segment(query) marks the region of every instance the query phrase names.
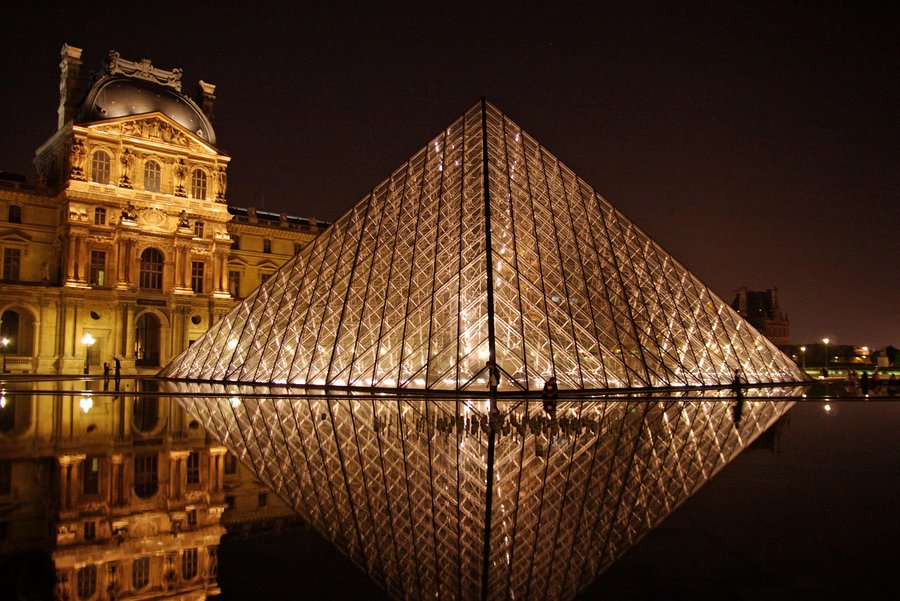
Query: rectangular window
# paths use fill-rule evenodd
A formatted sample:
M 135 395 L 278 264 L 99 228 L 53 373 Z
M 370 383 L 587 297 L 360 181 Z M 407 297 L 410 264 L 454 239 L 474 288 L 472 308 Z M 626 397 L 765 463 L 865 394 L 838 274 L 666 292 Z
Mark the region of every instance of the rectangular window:
M 235 507 L 235 497 L 231 495 L 229 495 L 225 497 L 225 501 L 227 508 L 233 510 Z
M 3 256 L 3 279 L 9 281 L 19 281 L 20 276 L 21 254 L 21 250 L 14 248 L 5 248 Z
M 240 271 L 229 271 L 228 278 L 228 288 L 229 292 L 233 298 L 240 298 Z
M 272 274 L 270 273 L 261 273 L 260 276 L 260 284 L 263 284 L 268 281 Z
M 200 221 L 195 221 L 194 226 L 194 236 L 198 238 L 204 238 L 204 223 Z
M 106 251 L 101 251 L 91 250 L 90 261 L 89 282 L 91 286 L 103 287 L 105 284 Z
M 84 541 L 90 541 L 96 539 L 96 522 L 92 521 L 88 521 L 84 523 Z
M 198 484 L 200 481 L 200 456 L 199 452 L 193 451 L 188 455 L 186 464 L 187 470 L 186 478 L 187 484 Z
M 231 234 L 232 240 L 231 247 L 234 251 L 240 249 L 240 236 L 236 234 Z
M 97 571 L 96 566 L 92 564 L 78 569 L 76 582 L 77 590 L 77 595 L 79 599 L 90 599 L 95 594 L 96 590 Z
M 150 557 L 140 557 L 132 561 L 132 584 L 134 589 L 137 590 L 143 589 L 149 583 L 150 569 Z
M 22 211 L 21 206 L 13 204 L 8 205 L 8 219 L 9 223 L 22 223 Z
M 94 225 L 106 225 L 106 209 L 104 208 L 98 207 L 94 209 Z
M 267 507 L 267 493 L 260 493 L 258 496 L 258 507 L 261 508 Z
M 238 463 L 237 456 L 230 452 L 225 455 L 224 472 L 227 475 L 233 475 L 237 473 L 237 467 Z
M 263 252 L 269 254 L 267 253 L 272 253 L 272 243 L 270 239 L 263 239 Z
M 299 254 L 302 250 L 303 246 L 303 244 L 296 242 L 294 244 L 294 255 L 295 255 Z
M 203 292 L 203 284 L 205 263 L 194 261 L 192 265 L 191 285 L 193 292 L 199 294 Z
M 88 456 L 84 462 L 83 473 L 83 495 L 95 495 L 99 494 L 100 459 L 97 457 Z
M 198 548 L 191 548 L 183 550 L 182 559 L 182 576 L 183 580 L 191 580 L 197 576 L 198 568 Z

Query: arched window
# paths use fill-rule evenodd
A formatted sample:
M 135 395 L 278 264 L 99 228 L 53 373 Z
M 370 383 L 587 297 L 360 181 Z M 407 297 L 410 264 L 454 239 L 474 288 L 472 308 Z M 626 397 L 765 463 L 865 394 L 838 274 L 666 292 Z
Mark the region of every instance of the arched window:
M 162 281 L 164 258 L 162 252 L 154 248 L 147 248 L 142 252 L 140 262 L 140 279 L 139 284 L 142 289 L 162 290 Z
M 195 169 L 192 173 L 191 178 L 191 196 L 196 199 L 206 199 L 207 189 L 207 176 L 205 172 L 199 169 Z
M 148 160 L 144 166 L 144 187 L 146 191 L 153 192 L 160 192 L 161 186 L 161 169 L 159 163 L 153 160 Z
M 92 155 L 91 168 L 91 180 L 101 184 L 109 184 L 111 175 L 111 162 L 110 155 L 106 152 L 102 150 L 98 150 Z

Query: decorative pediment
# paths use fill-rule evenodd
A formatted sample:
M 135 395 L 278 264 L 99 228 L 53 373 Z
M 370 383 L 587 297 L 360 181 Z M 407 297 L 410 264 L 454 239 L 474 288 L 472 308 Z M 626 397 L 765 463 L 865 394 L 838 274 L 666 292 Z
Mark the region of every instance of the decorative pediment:
M 125 137 L 138 138 L 145 140 L 183 147 L 193 152 L 217 153 L 216 149 L 190 131 L 181 126 L 161 113 L 155 112 L 137 118 L 131 117 L 100 122 L 90 126 L 91 130 Z
M 137 211 L 137 222 L 140 226 L 151 229 L 156 229 L 160 230 L 165 229 L 168 220 L 168 216 L 166 212 L 156 208 L 144 208 Z
M 3 242 L 29 244 L 32 240 L 32 236 L 25 232 L 12 229 L 7 229 L 5 230 L 0 230 L 0 238 Z

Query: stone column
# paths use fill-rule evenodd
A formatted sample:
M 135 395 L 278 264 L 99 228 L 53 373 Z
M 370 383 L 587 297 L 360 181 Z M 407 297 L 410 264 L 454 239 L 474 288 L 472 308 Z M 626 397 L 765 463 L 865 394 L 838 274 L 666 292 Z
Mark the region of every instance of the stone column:
M 75 274 L 76 242 L 75 237 L 70 235 L 68 240 L 68 244 L 66 260 L 66 283 L 75 282 Z
M 76 263 L 77 278 L 78 282 L 86 285 L 88 280 L 89 258 L 88 260 L 87 240 L 86 236 L 82 235 L 77 237 L 77 265 Z
M 186 459 L 191 452 L 182 449 L 181 451 L 169 451 L 170 462 L 169 474 L 170 482 L 169 484 L 170 498 L 174 500 L 182 500 L 186 486 Z
M 222 493 L 224 480 L 224 457 L 227 452 L 227 448 L 220 446 L 209 448 L 210 458 L 210 467 L 209 486 L 208 490 L 212 494 Z
M 123 355 L 126 359 L 134 360 L 135 325 L 135 306 L 130 303 L 126 307 L 126 322 L 125 326 L 126 330 L 125 335 L 125 347 Z

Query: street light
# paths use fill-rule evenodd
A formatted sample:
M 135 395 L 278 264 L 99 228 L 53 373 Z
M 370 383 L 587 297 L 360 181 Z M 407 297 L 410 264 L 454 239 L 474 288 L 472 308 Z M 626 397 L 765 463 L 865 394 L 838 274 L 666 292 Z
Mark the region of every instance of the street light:
M 7 374 L 7 356 L 8 346 L 11 340 L 7 337 L 3 337 L 0 341 L 0 346 L 2 346 L 2 353 L 3 357 L 2 364 L 2 372 Z
M 89 332 L 85 332 L 84 336 L 82 337 L 81 342 L 86 347 L 85 354 L 84 374 L 87 375 L 89 374 L 89 355 L 91 346 L 95 343 L 95 339 Z
M 801 346 L 800 348 L 802 360 L 802 368 L 804 372 L 806 371 L 805 358 L 806 347 L 805 346 Z
M 829 343 L 829 337 L 828 339 L 827 337 L 822 340 L 825 346 L 825 370 L 826 374 L 827 374 L 829 363 L 828 351 L 827 347 Z

